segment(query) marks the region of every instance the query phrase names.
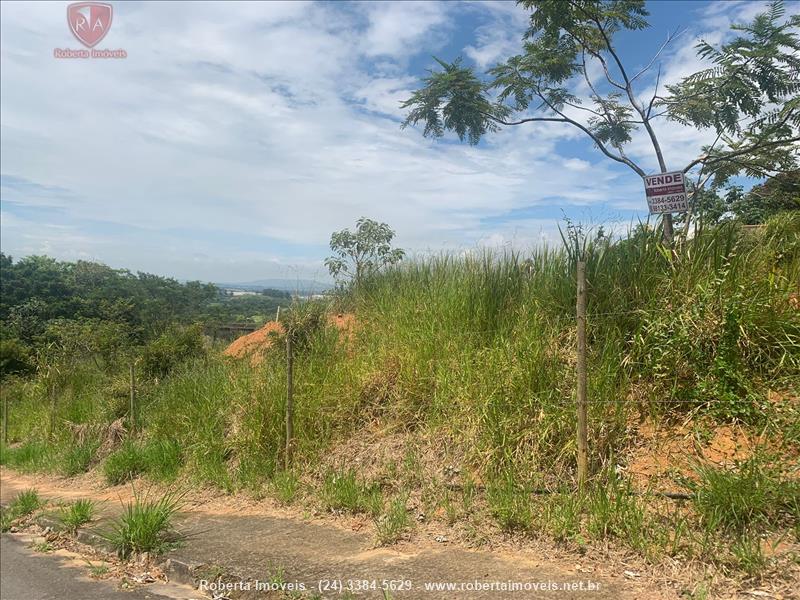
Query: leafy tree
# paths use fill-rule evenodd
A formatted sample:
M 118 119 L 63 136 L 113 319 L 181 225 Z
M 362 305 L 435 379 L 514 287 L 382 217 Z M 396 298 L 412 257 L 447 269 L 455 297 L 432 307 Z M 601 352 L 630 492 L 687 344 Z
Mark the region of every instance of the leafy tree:
M 762 223 L 775 214 L 786 211 L 800 211 L 800 169 L 790 172 L 782 173 L 753 188 L 746 193 L 742 193 L 740 187 L 737 194 L 729 196 L 728 200 L 729 208 L 738 220 L 746 224 L 757 224 Z
M 634 132 L 644 131 L 662 172 L 669 170 L 653 123 L 661 118 L 716 132 L 716 140 L 681 170 L 696 177 L 696 189 L 701 190 L 710 179 L 719 187 L 735 175 L 762 176 L 796 168 L 798 132 L 800 121 L 800 40 L 796 31 L 800 17 L 784 18 L 783 4 L 777 1 L 749 24 L 732 27 L 738 36 L 717 48 L 702 40 L 696 47 L 699 56 L 712 65 L 662 90 L 659 58 L 681 33 L 670 34 L 655 56 L 641 69 L 635 72 L 625 65 L 614 41 L 622 30 L 643 30 L 649 27 L 644 0 L 519 0 L 519 4 L 531 10 L 530 25 L 522 40 L 520 53 L 491 68 L 483 78 L 459 59 L 449 62 L 436 59 L 442 70 L 433 71 L 402 106 L 410 109 L 403 127 L 422 123 L 424 136 L 442 137 L 447 130 L 475 145 L 482 137 L 503 127 L 538 122 L 562 123 L 581 130 L 605 156 L 632 169 L 638 176 L 645 176 L 645 169 L 625 153 Z M 637 89 L 654 67 L 653 93 L 643 98 Z M 672 239 L 672 216 L 664 215 L 664 233 L 667 243 Z M 589 99 L 577 97 L 575 89 L 582 84 L 589 89 Z
M 707 224 L 714 224 L 721 221 L 735 219 L 744 224 L 759 224 L 779 213 L 789 211 L 800 211 L 800 171 L 796 170 L 790 172 L 782 173 L 761 184 L 755 186 L 746 193 L 741 185 L 730 186 L 723 195 L 717 188 L 709 188 L 701 190 L 693 196 L 692 213 Z
M 355 232 L 345 229 L 331 234 L 330 247 L 334 254 L 326 259 L 325 263 L 333 277 L 340 281 L 351 281 L 356 285 L 385 266 L 397 263 L 404 257 L 405 253 L 402 249 L 392 247 L 391 243 L 396 233 L 386 224 L 362 217 L 357 222 Z
M 723 220 L 725 216 L 729 214 L 730 208 L 728 199 L 737 193 L 740 188 L 732 187 L 724 197 L 719 194 L 717 189 L 711 188 L 696 190 L 692 195 L 690 206 L 690 210 L 697 220 L 701 221 L 708 224 L 713 224 Z M 686 223 L 688 215 L 680 215 L 677 220 L 681 223 Z

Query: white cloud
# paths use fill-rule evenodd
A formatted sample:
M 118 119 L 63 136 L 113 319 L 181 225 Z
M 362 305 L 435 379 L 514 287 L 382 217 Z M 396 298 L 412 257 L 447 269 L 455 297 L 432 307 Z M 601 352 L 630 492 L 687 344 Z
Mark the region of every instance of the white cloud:
M 386 56 L 403 61 L 419 49 L 419 44 L 424 41 L 430 42 L 437 33 L 437 28 L 448 25 L 447 13 L 450 7 L 449 2 L 419 1 L 409 2 L 404 1 L 386 2 L 372 2 L 363 4 L 369 24 L 361 39 L 360 48 L 365 55 L 371 57 Z M 445 39 L 440 35 L 437 39 L 442 43 Z M 432 44 L 428 43 L 426 47 L 430 48 Z
M 2 175 L 40 185 L 3 190 L 2 249 L 18 254 L 45 250 L 66 258 L 87 255 L 119 265 L 208 279 L 237 272 L 243 279 L 297 270 L 307 274 L 320 269 L 330 231 L 350 226 L 362 215 L 387 221 L 398 231 L 398 242 L 409 249 L 455 247 L 479 243 L 535 242 L 554 229 L 554 219 L 521 219 L 497 226 L 498 218 L 531 207 L 610 204 L 623 210 L 640 192 L 638 183 L 601 156 L 558 146 L 578 140 L 587 149 L 582 132 L 550 123 L 503 130 L 478 147 L 426 140 L 414 130 L 399 130 L 400 103 L 416 85 L 418 74 L 407 67 L 414 57 L 423 59 L 451 40 L 454 15 L 478 15 L 485 25 L 465 50 L 480 66 L 505 57 L 526 25 L 525 13 L 512 3 L 465 4 L 423 2 L 335 4 L 267 3 L 116 3 L 113 28 L 100 47 L 127 49 L 127 60 L 55 60 L 53 47 L 79 47 L 64 23 L 65 3 L 0 3 L 2 60 L 0 75 Z M 48 226 L 41 226 L 37 217 L 14 212 L 19 207 L 49 207 Z M 684 137 L 664 133 L 671 151 L 683 152 Z

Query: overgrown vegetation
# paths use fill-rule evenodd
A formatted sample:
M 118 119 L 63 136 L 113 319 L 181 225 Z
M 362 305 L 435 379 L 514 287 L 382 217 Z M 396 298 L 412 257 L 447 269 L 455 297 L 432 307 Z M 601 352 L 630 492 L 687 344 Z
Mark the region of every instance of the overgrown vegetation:
M 670 252 L 662 245 L 660 232 L 641 225 L 621 239 L 568 226 L 563 248 L 541 248 L 528 255 L 481 252 L 427 257 L 387 267 L 339 295 L 336 307 L 304 303 L 281 318 L 295 340 L 295 468 L 283 472 L 286 360 L 283 340 L 275 340 L 259 363 L 229 359 L 209 350 L 177 362 L 161 375 L 140 369 L 137 427 L 110 437 L 110 424 L 127 417 L 127 377 L 104 372 L 90 360 L 77 360 L 70 369 L 54 363 L 31 378 L 12 380 L 2 388 L 11 402 L 10 445 L 2 450 L 2 463 L 24 470 L 77 472 L 96 464 L 115 485 L 135 477 L 214 485 L 226 490 L 268 490 L 285 503 L 304 502 L 334 513 L 362 513 L 372 517 L 379 543 L 390 543 L 414 529 L 407 493 L 421 497 L 419 510 L 457 526 L 462 523 L 480 540 L 490 523 L 513 535 L 546 535 L 577 547 L 604 541 L 625 545 L 654 560 L 663 555 L 711 561 L 729 573 L 757 574 L 773 561 L 757 541 L 798 535 L 797 488 L 781 464 L 800 455 L 798 389 L 800 366 L 800 313 L 797 309 L 800 274 L 800 212 L 775 217 L 759 230 L 742 230 L 735 221 L 705 228 Z M 624 469 L 632 425 L 642 421 L 676 425 L 690 421 L 739 427 L 781 449 L 781 461 L 766 451 L 737 467 L 697 468 L 698 480 L 685 489 L 696 497 L 679 510 L 632 484 Z M 589 285 L 589 381 L 592 484 L 583 496 L 574 494 L 574 413 L 575 259 L 579 252 L 587 260 Z M 383 462 L 368 454 L 354 458 L 359 443 L 382 444 L 384 432 L 394 440 L 432 440 L 426 448 L 400 446 Z M 341 330 L 331 325 L 324 311 L 352 313 L 353 325 Z
M 276 290 L 264 290 L 258 295 L 234 296 L 212 284 L 197 282 L 180 283 L 176 280 L 145 273 L 133 273 L 89 261 L 63 262 L 44 256 L 30 256 L 14 262 L 10 256 L 0 253 L 0 378 L 34 373 L 49 364 L 62 363 L 65 355 L 74 360 L 89 360 L 105 373 L 125 373 L 131 360 L 141 359 L 148 374 L 164 376 L 183 355 L 197 356 L 204 348 L 200 326 L 212 332 L 218 324 L 234 322 L 262 323 L 273 316 L 278 305 L 290 303 L 290 294 Z

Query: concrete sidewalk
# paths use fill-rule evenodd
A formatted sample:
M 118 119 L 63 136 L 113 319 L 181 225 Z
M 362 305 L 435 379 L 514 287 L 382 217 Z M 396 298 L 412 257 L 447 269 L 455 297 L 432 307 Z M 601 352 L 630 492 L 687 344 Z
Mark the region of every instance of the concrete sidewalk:
M 349 597 L 407 599 L 469 598 L 497 600 L 507 598 L 530 599 L 582 598 L 599 600 L 637 598 L 677 598 L 671 590 L 658 590 L 644 582 L 580 572 L 568 563 L 531 556 L 530 551 L 519 555 L 469 550 L 452 545 L 408 544 L 390 548 L 375 548 L 372 533 L 351 531 L 333 524 L 314 522 L 271 514 L 220 515 L 204 509 L 202 504 L 190 506 L 177 520 L 177 528 L 188 537 L 183 546 L 164 557 L 176 562 L 185 580 L 187 565 L 195 580 L 214 580 L 219 576 L 240 588 L 224 595 L 233 598 L 274 598 L 289 597 L 263 590 L 283 584 L 288 591 L 305 590 L 307 594 L 293 597 L 345 598 Z M 34 479 L 3 470 L 2 495 L 4 501 L 19 490 L 36 486 L 44 497 L 57 495 L 38 478 Z M 70 486 L 68 497 L 104 497 L 101 491 Z M 107 503 L 107 511 L 113 511 L 115 504 Z M 523 588 L 512 592 L 513 585 Z

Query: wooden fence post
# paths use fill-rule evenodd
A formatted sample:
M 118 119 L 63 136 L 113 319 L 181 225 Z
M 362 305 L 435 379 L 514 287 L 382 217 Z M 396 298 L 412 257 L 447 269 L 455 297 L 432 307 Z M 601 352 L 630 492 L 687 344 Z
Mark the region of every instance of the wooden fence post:
M 9 412 L 9 408 L 8 393 L 3 394 L 3 441 L 6 445 L 8 442 L 8 432 Z
M 130 362 L 130 404 L 131 426 L 131 430 L 133 433 L 136 429 L 135 399 L 135 383 L 134 362 Z
M 55 433 L 56 419 L 56 395 L 55 386 L 52 382 L 48 382 L 48 389 L 50 396 L 50 429 L 48 437 L 52 439 Z
M 577 265 L 577 300 L 576 305 L 577 327 L 577 464 L 579 489 L 583 489 L 586 482 L 588 469 L 588 438 L 587 431 L 588 427 L 587 408 L 586 319 L 586 261 L 578 260 Z
M 291 331 L 287 329 L 286 336 L 287 375 L 286 421 L 286 441 L 284 461 L 284 465 L 285 469 L 289 469 L 291 465 L 293 448 L 293 352 Z

